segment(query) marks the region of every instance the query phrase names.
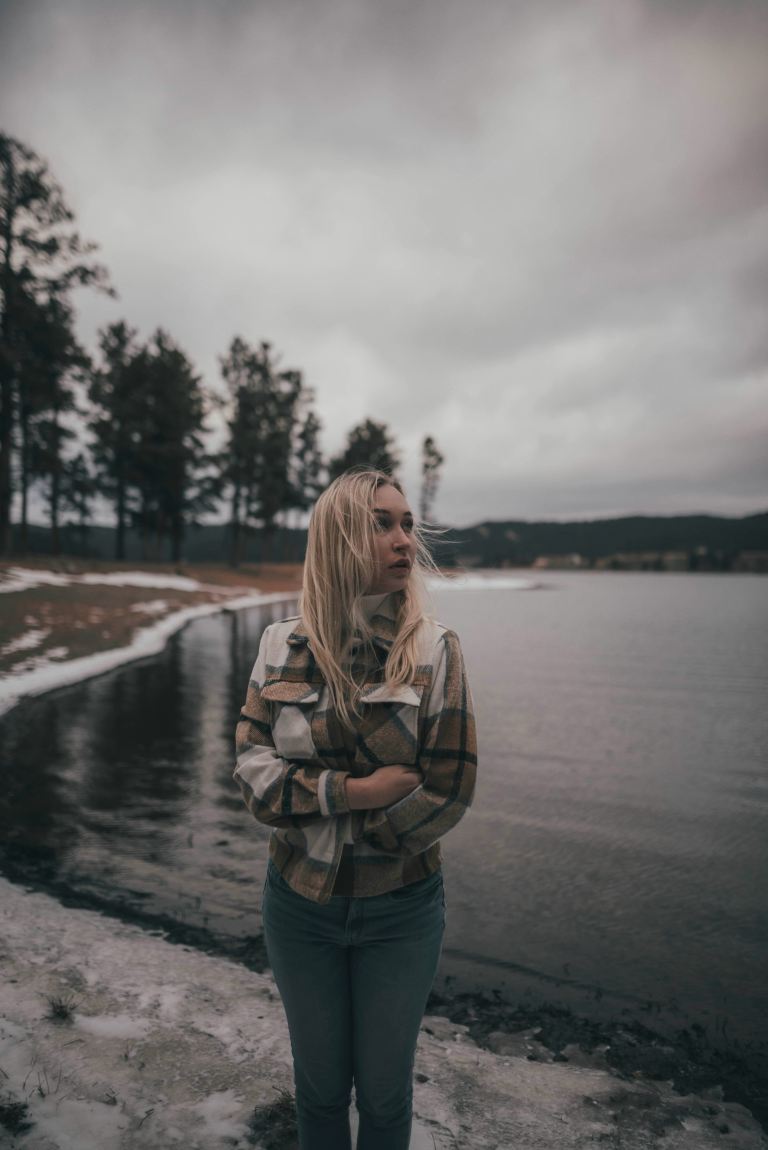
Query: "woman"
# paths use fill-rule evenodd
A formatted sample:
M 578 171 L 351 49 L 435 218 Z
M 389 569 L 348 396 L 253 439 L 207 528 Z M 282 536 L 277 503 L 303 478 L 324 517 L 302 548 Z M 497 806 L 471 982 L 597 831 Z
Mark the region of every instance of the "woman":
M 250 812 L 272 829 L 262 911 L 267 954 L 287 1014 L 293 1057 L 300 1150 L 350 1150 L 349 1108 L 353 1081 L 359 1120 L 357 1150 L 408 1150 L 412 1120 L 412 1074 L 418 1032 L 439 959 L 446 921 L 439 839 L 456 824 L 471 804 L 475 787 L 476 749 L 472 701 L 457 635 L 424 615 L 425 571 L 435 569 L 399 483 L 384 472 L 357 468 L 338 477 L 317 500 L 310 521 L 299 616 L 269 625 L 264 632 L 237 731 L 237 779 Z

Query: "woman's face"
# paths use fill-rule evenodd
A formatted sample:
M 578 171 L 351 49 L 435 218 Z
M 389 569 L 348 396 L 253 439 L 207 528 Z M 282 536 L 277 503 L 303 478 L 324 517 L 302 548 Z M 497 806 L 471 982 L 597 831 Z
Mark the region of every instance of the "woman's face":
M 393 486 L 386 485 L 378 488 L 374 495 L 373 509 L 377 525 L 375 544 L 376 574 L 367 594 L 385 593 L 404 588 L 407 583 L 416 552 L 416 543 L 413 533 L 413 516 L 408 503 L 404 496 Z

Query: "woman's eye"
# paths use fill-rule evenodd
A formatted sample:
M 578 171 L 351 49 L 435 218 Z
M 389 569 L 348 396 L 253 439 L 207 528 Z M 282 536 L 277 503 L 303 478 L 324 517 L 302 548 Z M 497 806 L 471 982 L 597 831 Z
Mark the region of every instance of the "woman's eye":
M 375 521 L 376 530 L 385 532 L 391 529 L 391 523 L 388 518 L 378 517 Z M 414 528 L 414 523 L 411 521 L 404 521 L 402 525 L 404 532 L 410 534 Z

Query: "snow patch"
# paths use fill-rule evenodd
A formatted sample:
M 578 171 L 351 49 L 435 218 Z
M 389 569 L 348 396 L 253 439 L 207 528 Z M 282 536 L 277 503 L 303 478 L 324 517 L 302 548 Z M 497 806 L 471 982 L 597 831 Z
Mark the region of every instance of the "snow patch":
M 50 629 L 35 628 L 28 631 L 15 639 L 12 640 L 0 648 L 0 655 L 8 655 L 19 651 L 28 650 L 40 645 L 50 633 Z
M 151 1031 L 151 1022 L 147 1020 L 133 1017 L 127 1014 L 109 1015 L 83 1015 L 75 1013 L 73 1019 L 79 1029 L 96 1036 L 112 1038 L 143 1038 Z
M 161 599 L 155 599 L 132 604 L 130 610 L 134 612 L 149 614 L 161 614 L 168 609 L 168 601 Z
M 206 1136 L 210 1139 L 231 1139 L 234 1143 L 247 1133 L 248 1127 L 242 1120 L 243 1100 L 232 1089 L 212 1093 L 200 1102 L 190 1107 L 190 1111 L 198 1115 L 204 1124 Z
M 214 589 L 221 592 L 227 589 L 217 585 L 208 585 L 188 577 L 158 573 L 135 571 L 133 572 L 89 573 L 79 576 L 73 576 L 71 581 L 83 584 L 158 588 L 189 591 L 196 591 L 202 589 Z
M 0 581 L 0 592 L 16 592 L 40 586 L 95 585 L 153 588 L 187 591 L 215 591 L 224 595 L 229 588 L 216 584 L 207 584 L 189 577 L 159 573 L 138 571 L 73 574 L 64 574 L 42 569 L 10 567 L 5 570 L 5 578 Z
M 51 1094 L 39 1101 L 35 1100 L 34 1111 L 34 1125 L 27 1137 L 22 1136 L 12 1145 L 31 1150 L 38 1147 L 42 1150 L 120 1150 L 128 1123 L 125 1115 L 118 1106 L 106 1104 L 97 1105 L 90 1099 L 59 1098 L 57 1094 Z
M 519 577 L 504 575 L 489 575 L 476 572 L 471 572 L 448 578 L 432 577 L 428 578 L 428 584 L 431 590 L 443 590 L 450 591 L 502 589 L 509 590 L 529 590 L 538 589 L 543 586 L 540 582 Z
M 0 593 L 17 592 L 43 585 L 54 586 L 65 586 L 71 582 L 71 577 L 66 575 L 42 569 L 28 569 L 20 567 L 8 567 L 5 572 L 5 578 L 0 581 Z
M 24 696 L 34 696 L 100 675 L 126 663 L 160 653 L 169 637 L 192 620 L 217 613 L 223 610 L 230 611 L 280 602 L 295 601 L 296 593 L 279 592 L 268 594 L 253 594 L 221 602 L 200 604 L 177 611 L 138 631 L 127 646 L 108 650 L 66 661 L 54 663 L 44 660 L 34 661 L 41 663 L 20 672 L 17 667 L 10 675 L 0 676 L 0 714 L 7 712 Z
M 189 994 L 189 989 L 186 985 L 164 985 L 160 988 L 154 988 L 149 992 L 140 992 L 137 997 L 138 1005 L 142 1011 L 150 1010 L 164 1021 L 172 1021 L 178 1016 L 181 1005 Z

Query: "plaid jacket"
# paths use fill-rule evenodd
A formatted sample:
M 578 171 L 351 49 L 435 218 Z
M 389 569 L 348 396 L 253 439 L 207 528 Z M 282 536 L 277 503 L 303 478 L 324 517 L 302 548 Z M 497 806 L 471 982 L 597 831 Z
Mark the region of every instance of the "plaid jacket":
M 439 839 L 459 821 L 473 801 L 476 772 L 476 738 L 473 705 L 458 636 L 438 623 L 426 618 L 421 627 L 418 665 L 413 683 L 390 689 L 383 681 L 385 659 L 395 634 L 394 593 L 385 596 L 371 620 L 378 666 L 370 669 L 361 691 L 362 717 L 351 740 L 340 737 L 339 723 L 329 705 L 329 690 L 316 664 L 299 616 L 271 624 L 263 633 L 236 732 L 237 763 L 234 774 L 246 804 L 256 819 L 272 828 L 268 853 L 288 884 L 300 894 L 321 904 L 329 901 L 345 843 L 353 858 L 353 892 L 356 897 L 381 894 L 433 873 L 442 864 Z M 364 776 L 389 763 L 416 767 L 423 780 L 411 793 L 388 808 L 350 812 L 343 783 L 347 775 Z

